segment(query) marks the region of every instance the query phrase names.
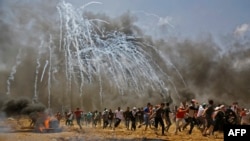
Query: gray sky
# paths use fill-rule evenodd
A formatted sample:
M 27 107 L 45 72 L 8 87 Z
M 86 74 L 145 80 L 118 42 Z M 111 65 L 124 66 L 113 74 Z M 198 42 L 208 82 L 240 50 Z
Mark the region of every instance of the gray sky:
M 166 28 L 168 32 L 163 34 L 183 36 L 186 37 L 195 37 L 200 36 L 200 34 L 208 33 L 215 36 L 229 34 L 236 34 L 241 36 L 245 34 L 249 34 L 250 28 L 250 7 L 250 0 L 94 0 L 97 2 L 101 2 L 101 4 L 92 4 L 87 6 L 85 10 L 90 10 L 99 13 L 106 13 L 107 15 L 112 17 L 120 15 L 125 12 L 129 11 L 139 17 L 138 23 L 144 28 L 155 34 L 154 30 L 157 26 L 168 25 Z M 67 1 L 77 6 L 89 3 L 94 1 L 90 0 L 83 0 L 79 1 L 73 0 L 67 0 Z M 147 22 L 150 21 L 151 23 Z
M 65 0 L 77 8 L 86 5 L 84 10 L 99 13 L 105 14 L 109 17 L 118 17 L 128 11 L 137 17 L 136 25 L 140 28 L 143 33 L 137 36 L 148 34 L 154 37 L 160 37 L 166 39 L 170 39 L 169 42 L 152 42 L 152 46 L 157 48 L 165 58 L 154 56 L 154 52 L 152 52 L 153 59 L 162 66 L 169 65 L 167 61 L 172 61 L 169 68 L 170 74 L 177 81 L 184 81 L 190 86 L 196 90 L 206 98 L 212 94 L 216 99 L 219 95 L 223 101 L 225 98 L 234 100 L 239 99 L 239 94 L 242 94 L 244 101 L 249 99 L 249 82 L 250 78 L 249 71 L 250 54 L 249 50 L 250 24 L 250 0 Z M 47 47 L 52 36 L 56 46 L 60 43 L 60 15 L 56 7 L 59 0 L 0 0 L 0 27 L 1 31 L 0 38 L 0 81 L 0 88 L 5 95 L 6 86 L 10 87 L 10 80 L 15 76 L 15 84 L 20 84 L 14 91 L 19 94 L 33 95 L 34 76 L 29 74 L 34 74 L 36 67 L 36 61 L 40 56 L 28 49 L 35 47 L 36 48 L 41 47 L 44 40 Z M 112 31 L 123 27 L 129 19 L 125 16 L 125 22 L 118 18 L 123 24 L 111 27 Z M 41 58 L 48 59 L 49 53 L 46 49 L 40 49 L 37 53 L 46 54 Z M 63 63 L 60 54 L 54 56 L 55 64 Z M 194 40 L 177 40 L 182 37 L 187 38 L 194 38 Z M 79 18 L 77 14 L 71 14 L 69 20 L 73 17 Z M 99 94 L 98 89 L 91 87 L 88 89 L 95 89 L 94 93 Z M 166 38 L 170 36 L 177 36 L 177 38 Z M 19 48 L 28 50 L 21 52 Z M 94 4 L 87 5 L 90 1 Z M 99 88 L 99 82 L 95 85 Z M 22 56 L 17 55 L 20 51 Z M 95 18 L 99 16 L 89 16 Z M 150 54 L 152 50 L 147 50 Z M 42 88 L 44 92 L 48 90 Z M 146 36 L 145 40 L 150 39 Z M 24 78 L 27 82 L 23 83 Z M 41 83 L 41 87 L 45 86 Z M 20 60 L 23 61 L 20 65 Z M 129 33 L 136 33 L 135 31 Z M 46 66 L 44 61 L 43 65 Z M 94 92 L 89 90 L 90 93 Z M 163 59 L 167 62 L 162 61 Z

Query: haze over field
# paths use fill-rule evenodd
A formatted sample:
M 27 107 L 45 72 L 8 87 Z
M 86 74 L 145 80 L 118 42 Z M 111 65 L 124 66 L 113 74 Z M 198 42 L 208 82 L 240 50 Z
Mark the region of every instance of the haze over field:
M 120 15 L 111 15 L 112 7 L 110 1 L 94 2 L 88 5 L 86 1 L 63 1 L 32 0 L 15 1 L 0 0 L 0 44 L 0 105 L 9 98 L 17 98 L 25 95 L 31 99 L 36 98 L 48 107 L 52 107 L 56 110 L 79 106 L 92 110 L 98 108 L 134 105 L 139 106 L 145 105 L 149 100 L 153 103 L 158 103 L 163 101 L 169 101 L 169 93 L 175 103 L 183 99 L 188 99 L 196 98 L 206 102 L 208 97 L 220 102 L 230 103 L 237 100 L 241 105 L 248 106 L 250 89 L 249 85 L 250 81 L 250 44 L 249 40 L 250 20 L 244 13 L 234 13 L 240 15 L 245 21 L 237 25 L 229 20 L 236 20 L 236 18 L 228 19 L 228 23 L 223 19 L 217 19 L 216 13 L 207 16 L 214 24 L 223 25 L 220 30 L 216 27 L 209 32 L 210 26 L 204 25 L 209 29 L 198 31 L 202 24 L 195 19 L 189 18 L 182 19 L 183 23 L 193 23 L 194 35 L 180 24 L 181 11 L 177 13 L 173 10 L 171 15 L 155 10 L 162 2 L 156 3 L 151 8 L 145 9 L 140 8 L 142 4 L 149 4 L 153 1 L 135 2 L 135 7 L 130 9 L 129 1 L 122 1 L 123 7 L 128 7 L 116 13 Z M 207 5 L 207 9 L 196 8 L 204 14 L 210 5 Z M 222 10 L 230 10 L 230 6 L 226 5 Z M 215 30 L 223 32 L 219 34 L 214 34 Z M 177 5 L 172 1 L 168 1 L 173 6 Z M 84 49 L 92 49 L 87 54 Z M 195 5 L 202 8 L 205 4 Z M 244 1 L 235 7 L 238 7 L 246 2 Z M 230 30 L 225 30 L 231 27 L 235 27 Z M 84 17 L 81 21 L 79 17 Z M 86 64 L 80 62 L 84 60 Z

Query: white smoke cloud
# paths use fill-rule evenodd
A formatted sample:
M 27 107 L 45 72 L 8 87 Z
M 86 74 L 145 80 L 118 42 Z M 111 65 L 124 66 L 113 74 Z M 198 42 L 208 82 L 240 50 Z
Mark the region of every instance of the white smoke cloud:
M 243 24 L 239 26 L 237 26 L 234 32 L 235 35 L 238 36 L 243 36 L 247 33 L 246 32 L 250 31 L 250 24 L 245 24 L 247 23 Z
M 172 21 L 172 17 L 166 16 L 168 17 L 159 17 L 159 20 L 157 25 L 160 26 L 166 26 L 164 25 L 174 27 L 171 23 Z
M 173 22 L 173 18 L 169 16 L 162 16 L 152 13 L 151 13 L 144 11 L 140 10 L 138 11 L 132 11 L 132 14 L 136 15 L 137 19 L 136 23 L 135 21 L 135 25 L 136 25 L 142 29 L 146 35 L 150 35 L 151 36 L 155 39 L 159 38 L 163 38 L 167 37 L 172 30 L 173 29 L 175 28 Z
M 141 13 L 147 16 L 155 18 L 156 19 L 155 23 L 156 21 L 156 25 L 161 26 L 169 26 L 173 27 L 172 23 L 171 25 L 172 19 L 173 18 L 169 16 L 163 17 L 162 17 L 153 13 L 149 13 L 144 11 L 133 11 L 136 13 Z M 152 21 L 155 21 L 151 19 L 149 19 Z

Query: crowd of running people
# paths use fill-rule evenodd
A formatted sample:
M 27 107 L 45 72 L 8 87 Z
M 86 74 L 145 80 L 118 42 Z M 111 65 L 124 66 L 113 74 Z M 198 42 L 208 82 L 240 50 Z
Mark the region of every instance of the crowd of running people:
M 83 126 L 108 128 L 114 130 L 123 122 L 127 130 L 135 131 L 136 130 L 143 127 L 145 131 L 149 129 L 148 128 L 156 130 L 161 129 L 161 135 L 165 135 L 165 132 L 169 132 L 170 127 L 174 129 L 174 133 L 176 134 L 185 130 L 187 131 L 187 134 L 192 134 L 194 127 L 197 127 L 201 132 L 203 136 L 212 135 L 215 131 L 219 131 L 223 132 L 223 128 L 225 124 L 238 125 L 250 125 L 250 111 L 247 109 L 241 106 L 236 102 L 228 105 L 219 104 L 215 104 L 213 100 L 209 100 L 205 103 L 200 103 L 194 99 L 182 102 L 178 105 L 174 106 L 169 103 L 162 103 L 155 105 L 148 103 L 143 107 L 138 108 L 134 107 L 127 107 L 123 111 L 120 106 L 115 110 L 105 108 L 101 111 L 85 112 L 78 108 L 74 110 L 64 113 L 65 125 L 69 126 L 73 126 L 73 120 L 77 120 L 76 121 L 81 130 Z M 174 123 L 176 127 L 171 127 Z M 57 112 L 57 117 L 59 117 Z M 60 114 L 60 119 L 62 117 Z

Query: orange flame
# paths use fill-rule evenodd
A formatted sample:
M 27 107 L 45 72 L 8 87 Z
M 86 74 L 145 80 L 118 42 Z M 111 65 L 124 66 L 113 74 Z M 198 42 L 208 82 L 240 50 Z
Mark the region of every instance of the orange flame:
M 44 123 L 45 129 L 48 129 L 49 127 L 50 117 L 49 116 L 45 119 Z
M 50 118 L 48 115 L 43 122 L 43 123 L 39 125 L 39 128 L 38 128 L 41 133 L 44 132 L 45 129 L 49 129 L 50 124 L 49 126 Z

